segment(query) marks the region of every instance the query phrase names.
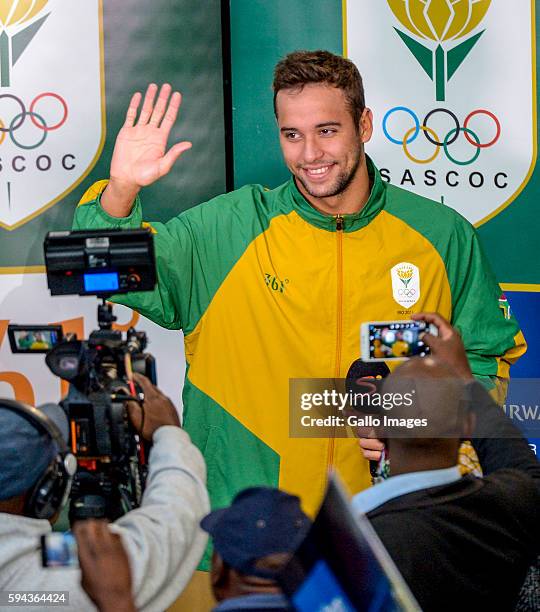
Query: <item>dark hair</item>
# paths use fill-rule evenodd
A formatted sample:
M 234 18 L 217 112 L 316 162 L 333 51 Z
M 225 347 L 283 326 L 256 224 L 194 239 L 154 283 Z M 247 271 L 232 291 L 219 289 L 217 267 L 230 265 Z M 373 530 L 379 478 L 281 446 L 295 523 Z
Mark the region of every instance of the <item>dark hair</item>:
M 289 54 L 276 65 L 274 72 L 273 88 L 274 96 L 273 100 L 274 112 L 277 118 L 276 99 L 277 93 L 283 89 L 302 89 L 306 84 L 319 83 L 335 87 L 343 91 L 353 119 L 355 126 L 358 127 L 362 113 L 365 107 L 365 101 L 363 85 L 361 75 L 352 61 L 324 50 L 314 51 L 296 51 Z

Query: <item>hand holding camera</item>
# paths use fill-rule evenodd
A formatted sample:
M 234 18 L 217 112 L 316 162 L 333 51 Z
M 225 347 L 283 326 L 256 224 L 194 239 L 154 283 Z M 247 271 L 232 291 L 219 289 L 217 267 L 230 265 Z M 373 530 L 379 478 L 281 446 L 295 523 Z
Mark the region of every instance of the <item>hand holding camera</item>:
M 148 378 L 138 373 L 133 373 L 133 380 L 137 383 L 144 393 L 144 400 L 142 405 L 132 401 L 128 403 L 128 411 L 129 417 L 133 426 L 145 440 L 151 441 L 154 433 L 159 427 L 166 425 L 180 427 L 180 422 L 177 412 L 171 400 L 160 391 L 156 386 L 152 384 Z

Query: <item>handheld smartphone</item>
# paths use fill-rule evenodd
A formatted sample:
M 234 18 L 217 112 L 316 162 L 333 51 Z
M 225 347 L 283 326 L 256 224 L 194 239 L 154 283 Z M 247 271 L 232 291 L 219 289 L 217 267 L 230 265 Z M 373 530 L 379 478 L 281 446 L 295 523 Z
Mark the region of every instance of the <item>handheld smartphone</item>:
M 8 335 L 12 353 L 46 353 L 62 340 L 63 336 L 61 325 L 8 325 Z
M 49 568 L 78 568 L 79 564 L 76 539 L 71 532 L 51 532 L 41 536 L 41 544 L 42 566 Z
M 360 339 L 362 361 L 373 361 L 404 360 L 414 356 L 426 356 L 429 352 L 429 348 L 421 339 L 423 333 L 428 332 L 434 335 L 439 335 L 436 326 L 422 321 L 410 321 L 389 321 L 367 322 L 362 324 Z

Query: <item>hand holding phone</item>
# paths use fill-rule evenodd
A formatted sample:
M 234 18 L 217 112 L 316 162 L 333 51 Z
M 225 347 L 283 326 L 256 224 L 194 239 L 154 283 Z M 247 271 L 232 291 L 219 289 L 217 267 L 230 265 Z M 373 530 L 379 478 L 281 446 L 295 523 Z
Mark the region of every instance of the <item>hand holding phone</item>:
M 425 343 L 430 349 L 433 355 L 453 368 L 458 375 L 465 380 L 472 380 L 473 376 L 459 331 L 455 328 L 445 319 L 437 313 L 417 313 L 412 316 L 417 321 L 424 321 L 430 324 L 429 333 L 432 334 L 424 339 Z M 431 325 L 437 329 L 438 333 L 434 335 L 431 331 Z

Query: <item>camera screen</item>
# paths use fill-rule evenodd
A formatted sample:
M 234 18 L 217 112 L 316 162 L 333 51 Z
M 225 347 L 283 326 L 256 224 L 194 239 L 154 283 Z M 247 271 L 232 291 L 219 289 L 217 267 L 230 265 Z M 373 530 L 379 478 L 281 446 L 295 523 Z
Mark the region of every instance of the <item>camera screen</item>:
M 408 358 L 414 356 L 424 356 L 429 353 L 429 349 L 419 337 L 422 333 L 426 331 L 426 324 L 423 322 L 393 322 L 395 323 L 369 324 L 369 349 L 371 358 L 388 359 L 399 359 Z
M 45 326 L 41 327 L 35 326 L 30 326 L 26 327 L 20 326 L 10 326 L 8 328 L 11 347 L 13 352 L 47 352 L 53 348 L 62 338 L 62 333 L 61 326 Z
M 53 568 L 54 567 L 63 567 L 74 568 L 79 567 L 77 548 L 77 543 L 72 533 L 68 532 L 52 532 L 41 537 L 42 563 L 43 567 Z
M 84 288 L 86 292 L 109 291 L 107 292 L 118 290 L 119 284 L 118 273 L 114 272 L 105 272 L 103 273 L 92 273 L 84 274 Z

